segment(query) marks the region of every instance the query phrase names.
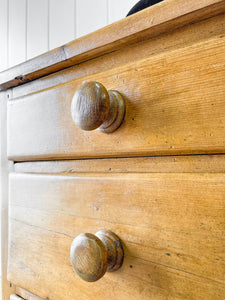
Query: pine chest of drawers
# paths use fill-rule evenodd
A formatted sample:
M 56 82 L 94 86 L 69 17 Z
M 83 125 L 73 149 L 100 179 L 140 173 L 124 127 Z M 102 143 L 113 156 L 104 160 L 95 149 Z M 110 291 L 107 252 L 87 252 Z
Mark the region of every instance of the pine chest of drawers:
M 6 135 L 4 108 L 7 112 L 7 158 L 10 163 L 10 175 L 4 186 L 6 195 L 3 202 L 3 287 L 4 299 L 28 299 L 68 300 L 77 299 L 203 299 L 225 300 L 225 79 L 225 1 L 219 0 L 186 1 L 165 0 L 159 4 L 6 71 L 0 74 L 2 119 L 2 132 Z M 10 230 L 7 235 L 7 222 Z M 7 204 L 9 215 L 7 221 Z

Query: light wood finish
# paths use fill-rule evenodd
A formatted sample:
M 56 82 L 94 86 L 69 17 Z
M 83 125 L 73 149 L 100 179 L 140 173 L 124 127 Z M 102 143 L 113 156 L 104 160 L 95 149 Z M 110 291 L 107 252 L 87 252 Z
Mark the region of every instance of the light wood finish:
M 89 173 L 119 173 L 143 173 L 147 172 L 152 173 L 225 173 L 225 155 L 193 155 L 189 156 L 171 156 L 149 157 L 122 158 L 102 159 L 76 160 L 34 162 L 25 162 L 15 163 L 14 168 L 15 172 L 20 173 L 52 173 L 50 172 L 59 173 L 80 173 L 84 172 Z
M 50 300 L 46 298 L 47 299 L 43 299 L 35 295 L 34 295 L 31 293 L 19 287 L 16 287 L 16 294 L 27 300 Z M 52 299 L 55 300 L 57 299 Z
M 0 88 L 4 89 L 24 83 L 49 74 L 70 66 L 92 59 L 96 57 L 119 49 L 125 46 L 150 38 L 186 25 L 192 23 L 199 21 L 224 12 L 225 10 L 225 4 L 224 0 L 191 0 L 187 1 L 179 0 L 165 1 L 140 12 L 88 35 L 49 52 L 15 67 L 2 73 L 0 77 Z
M 8 103 L 8 157 L 16 162 L 14 172 L 10 175 L 9 244 L 8 278 L 16 288 L 12 292 L 28 300 L 46 299 L 63 300 L 80 299 L 147 300 L 166 299 L 170 300 L 195 299 L 223 300 L 225 293 L 225 187 L 224 183 L 225 163 L 225 82 L 225 0 L 167 0 L 157 5 L 43 55 L 5 72 L 0 75 L 0 88 L 13 87 L 13 97 Z M 73 96 L 84 80 L 101 82 L 108 90 L 117 90 L 125 99 L 127 108 L 124 122 L 119 129 L 108 135 L 96 130 L 90 132 L 80 130 L 73 122 L 71 114 L 71 103 Z M 84 281 L 74 273 L 70 255 L 75 269 L 73 239 L 82 232 L 95 232 L 100 229 L 106 229 L 116 233 L 120 237 L 125 255 L 122 267 L 115 272 L 106 272 L 106 251 L 99 239 L 102 260 L 93 260 L 93 252 L 89 253 L 90 265 L 82 266 L 84 273 L 91 266 L 95 267 L 104 264 L 97 275 L 88 280 L 92 281 L 104 276 L 92 284 Z M 94 128 L 98 127 L 108 117 L 109 101 L 107 102 L 105 116 L 94 118 Z M 8 186 L 6 181 L 4 191 L 6 208 Z M 79 252 L 80 262 L 84 262 L 84 251 Z M 5 278 L 5 289 L 10 295 L 10 288 Z M 103 237 L 98 233 L 87 237 Z M 35 78 L 33 82 L 16 87 Z M 43 162 L 33 160 L 53 160 Z M 2 269 L 6 270 L 6 261 Z M 7 243 L 4 252 L 6 257 Z M 107 98 L 106 89 L 103 94 Z
M 216 38 L 181 49 L 165 53 L 93 75 L 85 77 L 85 80 L 94 80 L 99 81 L 110 89 L 119 90 L 126 100 L 126 113 L 123 125 L 111 135 L 103 135 L 98 131 L 84 132 L 75 126 L 70 115 L 71 100 L 74 93 L 81 84 L 81 78 L 62 85 L 9 102 L 8 109 L 9 117 L 8 154 L 9 158 L 17 161 L 28 160 L 122 156 L 134 156 L 188 154 L 215 153 L 225 153 L 225 113 L 225 87 L 224 83 L 225 73 L 224 53 L 225 49 L 225 37 Z
M 225 292 L 224 237 L 225 224 L 224 211 L 225 207 L 224 196 L 225 191 L 224 174 L 96 174 L 58 176 L 21 174 L 12 174 L 10 180 L 10 247 L 8 277 L 14 283 L 44 298 L 67 300 L 79 295 L 79 299 L 122 299 L 158 299 L 196 299 L 222 300 Z M 81 232 L 95 232 L 100 228 L 107 228 L 117 233 L 123 242 L 125 257 L 123 267 L 115 273 L 108 273 L 100 280 L 90 286 L 73 273 L 69 257 L 70 247 L 74 237 Z
M 103 277 L 106 272 L 112 272 L 118 270 L 122 266 L 124 254 L 123 248 L 120 240 L 118 236 L 114 233 L 110 231 L 106 230 L 99 230 L 95 235 L 90 233 L 83 233 L 79 235 L 73 240 L 70 251 L 70 257 L 73 267 L 74 271 L 84 280 L 88 282 L 94 282 L 98 280 Z
M 8 248 L 8 172 L 13 170 L 13 162 L 8 162 L 6 153 L 7 151 L 7 145 L 6 141 L 7 137 L 6 127 L 7 121 L 7 101 L 12 95 L 10 89 L 6 92 L 0 92 L 0 192 L 1 214 L 1 286 L 0 294 L 1 293 L 0 299 L 4 300 L 8 300 L 12 292 L 13 294 L 15 290 L 13 285 L 7 280 L 7 270 Z
M 118 91 L 107 91 L 105 87 L 101 83 L 94 81 L 87 81 L 82 83 L 82 84 L 75 93 L 72 100 L 71 109 L 71 113 L 74 123 L 83 130 L 89 131 L 94 130 L 98 128 L 102 131 L 106 133 L 111 133 L 116 130 L 120 126 L 123 121 L 125 113 L 125 102 L 122 96 Z
M 213 37 L 224 35 L 225 31 L 225 14 L 220 14 L 220 15 L 178 29 L 171 32 L 167 32 L 154 38 L 127 46 L 114 52 L 96 58 L 79 64 L 73 67 L 68 68 L 30 82 L 26 84 L 18 86 L 13 89 L 13 94 L 14 98 L 20 97 L 32 93 L 78 78 L 118 66 L 138 60 L 161 53 L 170 51 L 176 49 L 176 50 L 194 44 L 194 43 L 210 39 Z

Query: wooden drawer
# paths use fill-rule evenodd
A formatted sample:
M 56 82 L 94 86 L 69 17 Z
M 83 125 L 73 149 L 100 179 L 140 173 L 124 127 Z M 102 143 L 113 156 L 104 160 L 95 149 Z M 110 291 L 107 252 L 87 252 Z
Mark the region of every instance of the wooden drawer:
M 65 45 L 24 63 L 0 74 L 0 89 L 8 89 L 1 93 L 1 103 L 7 104 L 7 155 L 11 162 L 12 173 L 4 184 L 3 211 L 7 215 L 7 191 L 9 191 L 9 219 L 5 218 L 4 231 L 9 227 L 9 234 L 3 239 L 4 299 L 21 297 L 28 300 L 71 300 L 76 299 L 111 300 L 197 300 L 224 300 L 225 290 L 225 154 L 225 59 L 225 0 L 168 0 Z M 122 125 L 115 132 L 107 134 L 98 130 L 84 131 L 76 126 L 71 117 L 71 103 L 73 96 L 84 80 L 101 82 L 109 90 L 117 90 L 125 98 L 126 112 Z M 73 271 L 70 255 L 71 244 L 75 237 L 82 233 L 95 233 L 102 229 L 111 230 L 120 237 L 124 250 L 124 261 L 122 267 L 115 272 L 108 272 L 99 280 L 93 283 L 85 282 Z M 6 279 L 7 244 L 9 246 L 7 275 L 10 283 Z M 4 131 L 6 135 L 6 126 L 3 121 Z M 2 109 L 5 122 L 6 115 Z
M 13 283 L 28 290 L 44 299 L 58 299 L 62 300 L 83 299 L 201 299 L 223 300 L 225 292 L 225 241 L 224 234 L 225 226 L 224 209 L 225 179 L 224 174 L 177 173 L 167 174 L 163 173 L 109 174 L 98 173 L 92 174 L 61 174 L 56 175 L 26 174 L 11 174 L 10 179 L 9 250 L 8 279 Z M 114 231 L 122 240 L 125 252 L 123 267 L 115 272 L 105 274 L 103 278 L 93 284 L 81 280 L 73 271 L 70 260 L 70 247 L 74 237 L 83 232 L 93 233 L 103 228 Z
M 224 58 L 225 46 L 225 36 L 218 36 L 203 42 L 197 43 L 190 46 L 152 56 L 105 71 L 73 80 L 51 88 L 9 101 L 8 108 L 8 157 L 16 161 L 25 160 L 98 157 L 123 156 L 133 156 L 205 153 L 225 153 L 225 147 L 225 62 Z M 105 134 L 98 130 L 90 131 L 83 131 L 74 124 L 71 115 L 71 101 L 75 92 L 84 80 L 92 80 L 101 82 L 106 88 L 118 90 L 126 99 L 126 114 L 124 122 L 120 128 L 113 133 Z

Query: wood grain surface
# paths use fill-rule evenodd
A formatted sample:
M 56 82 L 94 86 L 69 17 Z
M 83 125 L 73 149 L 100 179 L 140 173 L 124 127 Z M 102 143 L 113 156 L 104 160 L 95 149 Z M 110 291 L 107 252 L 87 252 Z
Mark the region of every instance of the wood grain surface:
M 154 300 L 165 299 L 169 300 L 194 299 L 223 300 L 225 293 L 225 175 L 225 107 L 225 59 L 225 0 L 167 0 L 157 5 L 6 71 L 0 74 L 0 90 L 15 86 L 8 102 L 8 158 L 16 161 L 14 173 L 10 175 L 9 238 L 8 282 L 6 278 L 7 256 L 7 216 L 8 178 L 3 179 L 2 201 L 3 227 L 3 300 L 9 299 L 9 294 L 14 293 L 28 300 L 69 300 L 73 299 Z M 116 89 L 126 98 L 127 112 L 124 123 L 115 133 L 108 135 L 98 131 L 85 133 L 74 125 L 70 112 L 72 97 L 83 80 L 100 81 L 108 89 Z M 70 259 L 70 249 L 73 239 L 82 232 L 95 232 L 101 229 L 108 229 L 116 232 L 122 241 L 125 252 L 124 264 L 117 272 L 105 274 L 103 278 L 92 284 L 83 281 L 74 273 Z M 7 174 L 6 147 L 2 146 L 1 161 L 4 166 L 3 175 Z M 1 118 L 1 131 L 5 139 L 5 101 Z M 6 100 L 8 93 L 1 93 L 0 99 Z M 53 160 L 43 162 L 33 160 Z
M 50 175 L 12 174 L 10 178 L 10 244 L 8 275 L 9 280 L 43 298 L 67 300 L 75 298 L 79 295 L 79 299 L 202 299 L 222 300 L 225 293 L 225 241 L 224 236 L 225 224 L 224 211 L 225 207 L 224 196 L 225 191 L 224 174 L 101 174 Z M 104 278 L 91 285 L 81 280 L 73 273 L 69 255 L 72 241 L 80 232 L 96 232 L 100 228 L 106 228 L 115 232 L 120 236 L 125 252 L 124 266 L 116 272 L 105 274 Z
M 167 32 L 156 37 L 130 45 L 113 52 L 82 63 L 80 63 L 74 66 L 51 74 L 32 81 L 28 83 L 13 88 L 13 97 L 16 98 L 32 93 L 81 77 L 109 69 L 127 63 L 146 58 L 165 52 L 189 46 L 197 42 L 202 42 L 217 36 L 225 35 L 225 14 L 221 14 L 216 16 L 180 28 L 176 30 Z
M 8 127 L 8 157 L 15 161 L 51 159 L 122 156 L 170 155 L 179 154 L 225 153 L 225 97 L 225 87 L 224 83 L 225 75 L 225 62 L 224 58 L 225 44 L 225 37 L 221 36 L 180 49 L 164 53 L 89 76 L 69 82 L 47 90 L 10 101 L 8 107 L 9 118 Z M 73 123 L 70 110 L 72 97 L 83 80 L 94 80 L 99 81 L 108 89 L 118 90 L 125 97 L 127 110 L 124 122 L 118 130 L 108 135 L 98 131 L 88 132 L 82 131 Z
M 130 45 L 139 41 L 144 40 L 186 25 L 195 22 L 199 21 L 224 12 L 225 10 L 225 4 L 224 0 L 191 0 L 187 1 L 179 0 L 165 1 L 140 12 L 101 29 L 93 33 L 62 46 L 8 70 L 0 74 L 0 88 L 5 89 L 30 81 L 73 65 L 119 49 L 127 45 Z
M 201 155 L 179 156 L 174 156 L 147 157 L 118 158 L 102 159 L 69 160 L 51 161 L 22 162 L 14 164 L 14 171 L 18 173 L 69 173 L 67 174 L 76 173 L 84 173 L 82 172 L 91 173 L 129 173 L 127 172 L 136 173 L 209 173 L 225 173 L 225 155 Z

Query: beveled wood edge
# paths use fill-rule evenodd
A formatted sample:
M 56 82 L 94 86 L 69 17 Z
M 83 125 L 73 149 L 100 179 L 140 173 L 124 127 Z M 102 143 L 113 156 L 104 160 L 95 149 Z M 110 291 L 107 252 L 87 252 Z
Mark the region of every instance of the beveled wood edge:
M 31 293 L 20 287 L 16 287 L 16 294 L 20 296 L 21 297 L 23 298 L 21 299 L 32 300 L 43 300 L 43 299 Z M 47 298 L 46 300 L 48 300 Z
M 8 173 L 13 171 L 14 165 L 12 161 L 8 163 L 7 154 L 7 131 L 6 133 L 7 125 L 6 127 L 7 121 L 7 99 L 11 98 L 12 94 L 11 89 L 6 92 L 0 92 L 0 192 L 1 214 L 1 282 L 0 299 L 4 300 L 8 300 L 10 297 L 10 295 L 15 293 L 15 287 L 7 279 L 7 270 L 8 248 Z
M 146 40 L 166 32 L 182 27 L 191 23 L 198 22 L 221 13 L 225 12 L 225 0 L 191 0 L 187 1 L 179 0 L 166 0 L 158 4 L 105 27 L 53 50 L 0 73 L 0 89 L 5 89 L 19 85 L 35 79 L 74 65 L 120 49 L 121 48 L 141 41 Z
M 14 172 L 19 173 L 41 173 L 45 174 L 56 173 L 72 174 L 77 173 L 147 173 L 225 173 L 225 155 L 219 154 L 221 155 L 200 155 L 178 156 L 141 157 L 119 158 L 83 159 L 85 160 L 70 160 L 48 161 L 24 162 L 19 162 L 14 164 Z
M 182 48 L 211 39 L 221 37 L 225 32 L 225 13 L 223 13 L 210 18 L 208 18 L 190 25 L 191 26 L 185 26 L 176 30 L 164 33 L 151 39 L 139 42 L 103 56 L 97 57 L 89 61 L 84 62 L 59 71 L 18 86 L 13 89 L 13 99 L 19 98 L 43 90 L 48 89 L 61 84 L 96 73 L 103 72 L 109 69 L 113 69 L 128 63 L 145 59 L 151 56 L 159 55 L 163 53 L 181 49 Z

